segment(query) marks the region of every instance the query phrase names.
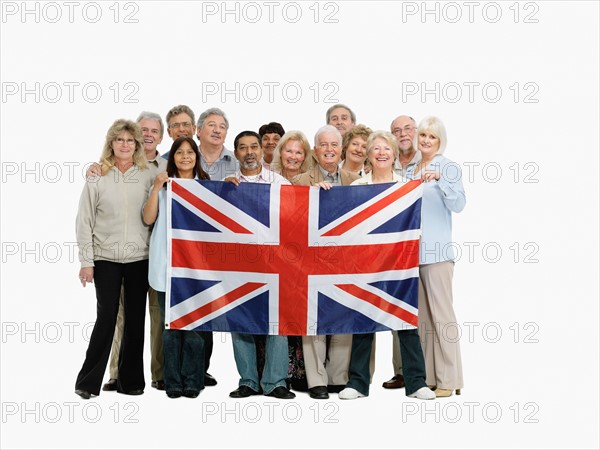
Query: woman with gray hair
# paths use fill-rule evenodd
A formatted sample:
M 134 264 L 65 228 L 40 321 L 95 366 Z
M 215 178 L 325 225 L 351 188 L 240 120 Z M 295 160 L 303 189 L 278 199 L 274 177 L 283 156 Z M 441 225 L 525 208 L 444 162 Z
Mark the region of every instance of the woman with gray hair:
M 93 395 L 99 395 L 103 376 L 107 365 L 117 317 L 121 288 L 123 284 L 125 325 L 121 346 L 117 385 L 117 392 L 132 395 L 141 395 L 145 386 L 143 364 L 144 328 L 146 295 L 148 291 L 148 245 L 150 236 L 149 227 L 143 223 L 141 211 L 152 182 L 152 171 L 148 170 L 141 130 L 137 123 L 121 119 L 114 122 L 107 133 L 102 154 L 100 158 L 102 176 L 88 179 L 81 195 L 76 222 L 77 237 L 81 267 L 78 277 L 82 285 L 94 282 L 96 291 L 97 305 L 96 310 L 97 316 L 88 347 L 85 360 L 76 380 L 75 393 L 84 399 L 89 399 Z
M 424 181 L 422 207 L 422 235 L 420 244 L 419 293 L 419 324 L 426 337 L 424 345 L 427 379 L 427 384 L 435 388 L 436 397 L 448 397 L 455 391 L 458 396 L 463 385 L 462 366 L 459 339 L 440 334 L 440 330 L 447 330 L 449 325 L 456 324 L 456 318 L 453 307 L 452 283 L 454 264 L 454 248 L 452 244 L 452 213 L 459 213 L 465 208 L 466 200 L 460 167 L 443 155 L 447 142 L 445 126 L 439 118 L 431 116 L 423 119 L 418 126 L 415 139 L 415 147 L 421 152 L 422 158 L 419 163 L 407 166 L 407 179 L 420 179 Z
M 367 157 L 373 170 L 364 177 L 354 181 L 351 185 L 366 185 L 384 183 L 405 182 L 394 172 L 394 164 L 399 155 L 399 150 L 397 140 L 391 133 L 384 131 L 376 131 L 370 135 L 367 144 Z M 425 378 L 425 365 L 417 328 L 397 331 L 400 345 L 407 396 L 424 400 L 434 399 L 435 395 L 427 386 Z M 345 388 L 339 394 L 340 399 L 351 400 L 369 395 L 370 373 L 370 363 L 375 333 L 353 334 L 350 365 L 349 370 L 349 379 Z

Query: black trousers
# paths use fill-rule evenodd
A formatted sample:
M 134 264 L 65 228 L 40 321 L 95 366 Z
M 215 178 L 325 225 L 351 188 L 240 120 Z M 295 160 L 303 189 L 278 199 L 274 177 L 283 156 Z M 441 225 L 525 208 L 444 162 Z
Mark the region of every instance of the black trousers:
M 124 328 L 119 357 L 119 365 L 118 392 L 126 392 L 145 388 L 143 360 L 144 334 L 146 299 L 148 288 L 148 259 L 124 264 L 107 261 L 95 261 L 94 275 L 97 303 L 97 316 L 82 368 L 77 377 L 75 388 L 86 390 L 92 394 L 99 395 L 110 352 L 118 312 L 121 283 L 124 288 Z

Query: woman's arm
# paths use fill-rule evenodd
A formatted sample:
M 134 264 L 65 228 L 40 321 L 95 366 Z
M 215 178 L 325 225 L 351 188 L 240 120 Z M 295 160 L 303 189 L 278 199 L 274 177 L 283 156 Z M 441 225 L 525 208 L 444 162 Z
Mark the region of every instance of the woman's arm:
M 79 259 L 82 267 L 94 267 L 93 231 L 96 220 L 96 210 L 98 199 L 98 185 L 99 181 L 94 182 L 86 182 L 80 198 L 76 221 L 76 235 L 79 251 Z
M 462 182 L 462 171 L 459 165 L 452 161 L 448 161 L 448 163 L 443 165 L 441 169 L 441 175 L 437 183 L 442 193 L 445 206 L 451 211 L 457 213 L 461 212 L 464 208 L 466 204 L 466 198 L 464 188 Z
M 158 213 L 158 194 L 164 183 L 168 181 L 168 177 L 167 172 L 160 172 L 155 178 L 153 186 L 148 198 L 143 208 L 143 220 L 146 225 L 152 225 L 156 220 Z

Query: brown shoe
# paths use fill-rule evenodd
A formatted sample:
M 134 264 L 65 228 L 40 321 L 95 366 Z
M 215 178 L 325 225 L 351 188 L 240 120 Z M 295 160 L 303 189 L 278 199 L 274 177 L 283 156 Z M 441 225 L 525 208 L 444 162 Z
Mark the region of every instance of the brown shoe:
M 117 379 L 112 379 L 111 377 L 108 382 L 103 385 L 102 390 L 105 391 L 116 391 L 117 389 Z
M 393 376 L 393 378 L 388 381 L 384 382 L 382 386 L 387 389 L 397 389 L 404 388 L 405 384 L 403 375 L 399 374 Z

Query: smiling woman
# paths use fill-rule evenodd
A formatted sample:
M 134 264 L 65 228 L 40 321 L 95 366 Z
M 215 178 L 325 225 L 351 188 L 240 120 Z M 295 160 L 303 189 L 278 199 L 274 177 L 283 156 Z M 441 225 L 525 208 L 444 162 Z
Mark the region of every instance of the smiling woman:
M 340 167 L 347 171 L 357 173 L 362 177 L 366 174 L 365 169 L 365 165 L 367 154 L 367 141 L 372 131 L 371 129 L 361 124 L 359 124 L 346 133 L 343 138 L 342 151 L 341 157 L 343 161 Z
M 283 135 L 274 151 L 274 155 L 271 167 L 273 171 L 280 174 L 290 181 L 296 176 L 305 172 L 310 168 L 310 162 L 313 159 L 309 157 L 310 153 L 310 145 L 307 138 L 301 131 L 295 130 L 291 130 Z
M 439 330 L 446 330 L 449 325 L 457 323 L 453 305 L 452 283 L 454 267 L 454 248 L 452 244 L 452 213 L 459 213 L 465 208 L 466 198 L 462 183 L 460 167 L 442 155 L 445 149 L 447 140 L 445 126 L 439 118 L 431 116 L 423 119 L 418 126 L 416 142 L 423 159 L 417 164 L 409 165 L 406 174 L 408 179 L 423 179 L 422 220 L 422 235 L 420 245 L 419 314 L 419 324 L 425 331 L 426 337 L 424 347 L 428 385 L 437 387 L 435 392 L 437 397 L 448 397 L 455 391 L 458 396 L 463 386 L 462 364 L 459 339 L 451 340 L 441 335 Z
M 208 180 L 210 176 L 201 168 L 199 148 L 191 137 L 180 137 L 175 140 L 170 150 L 166 171 L 158 174 L 148 194 L 148 198 L 143 209 L 143 219 L 146 224 L 154 226 L 150 242 L 149 277 L 150 286 L 157 292 L 162 324 L 165 324 L 165 305 L 167 278 L 167 199 L 166 184 L 170 178 L 202 179 Z M 212 334 L 202 332 L 165 329 L 162 336 L 164 352 L 164 377 L 166 393 L 169 398 L 183 397 L 196 398 L 205 385 L 205 373 L 208 363 L 206 353 L 207 339 L 211 340 Z
M 137 124 L 127 120 L 121 119 L 114 122 L 107 133 L 101 159 L 103 176 L 88 179 L 81 195 L 76 222 L 77 237 L 81 267 L 78 277 L 85 288 L 86 283 L 95 282 L 97 305 L 97 316 L 84 363 L 77 377 L 75 392 L 84 399 L 89 399 L 91 395 L 99 395 L 102 379 L 108 360 L 118 312 L 121 284 L 124 289 L 124 303 L 125 323 L 120 357 L 117 390 L 122 393 L 133 395 L 142 394 L 145 386 L 143 370 L 143 349 L 146 294 L 148 290 L 148 251 L 149 229 L 142 221 L 140 213 L 148 189 L 152 181 L 152 171 L 148 170 L 141 130 Z
M 425 376 L 425 366 L 423 354 L 417 329 L 396 330 L 399 340 L 407 397 L 430 400 L 435 398 L 435 394 L 427 387 Z M 367 156 L 373 170 L 364 177 L 354 181 L 351 185 L 365 185 L 382 183 L 403 182 L 393 170 L 395 162 L 399 155 L 399 150 L 397 140 L 391 133 L 383 131 L 376 131 L 370 135 L 367 145 Z M 350 400 L 368 396 L 371 375 L 370 370 L 370 363 L 375 333 L 353 335 L 352 339 L 351 358 L 349 368 L 349 379 L 345 388 L 339 394 L 340 399 Z

